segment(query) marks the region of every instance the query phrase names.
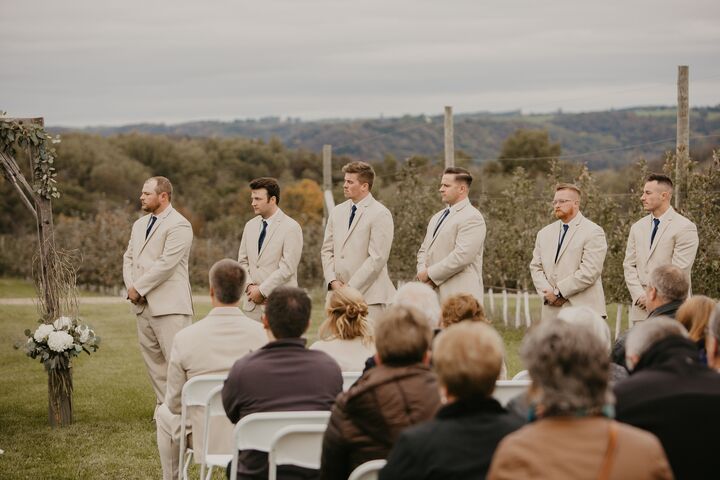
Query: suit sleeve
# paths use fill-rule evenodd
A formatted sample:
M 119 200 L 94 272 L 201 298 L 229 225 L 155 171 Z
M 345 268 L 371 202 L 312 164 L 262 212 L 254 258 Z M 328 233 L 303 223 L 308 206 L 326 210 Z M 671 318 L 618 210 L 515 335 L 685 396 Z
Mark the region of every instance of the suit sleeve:
M 561 293 L 565 298 L 569 298 L 593 285 L 601 276 L 607 251 L 607 244 L 605 234 L 601 227 L 596 227 L 583 246 L 583 250 L 579 268 L 570 276 L 562 279 L 558 281 L 557 286 Z
M 541 254 L 541 244 L 540 240 L 541 232 L 537 232 L 536 239 L 531 262 L 529 265 L 531 276 L 533 283 L 538 294 L 543 295 L 543 289 L 554 290 L 548 280 L 544 271 Z
M 303 243 L 303 238 L 301 226 L 288 218 L 284 221 L 291 223 L 292 227 L 284 234 L 283 243 L 282 255 L 277 269 L 263 281 L 259 288 L 261 293 L 264 297 L 268 297 L 275 288 L 288 282 L 296 272 L 301 258 Z M 277 231 L 276 235 L 282 233 Z
M 123 278 L 126 289 L 128 290 L 132 287 L 133 283 L 132 278 L 133 256 L 133 251 L 132 247 L 133 243 L 133 233 L 135 229 L 133 224 L 133 226 L 128 244 L 128 246 L 123 256 Z
M 633 305 L 639 297 L 645 293 L 640 281 L 637 268 L 637 250 L 635 238 L 635 234 L 636 224 L 631 227 L 627 244 L 625 257 L 623 263 L 624 274 L 626 283 L 632 299 Z
M 178 415 L 181 414 L 182 389 L 188 379 L 187 373 L 182 364 L 181 355 L 177 347 L 177 335 L 171 350 L 170 359 L 168 363 L 166 389 L 166 393 L 164 402 L 171 412 Z
M 677 234 L 672 257 L 672 264 L 684 270 L 689 275 L 691 271 L 699 245 L 698 233 L 695 224 L 688 222 L 687 228 L 685 228 Z
M 321 249 L 321 258 L 325 283 L 325 287 L 334 280 L 336 280 L 336 276 L 334 266 L 334 226 L 333 219 L 335 209 L 329 213 L 323 241 Z
M 358 269 L 348 281 L 348 285 L 360 291 L 365 291 L 375 280 L 386 265 L 391 251 L 394 234 L 394 225 L 391 213 L 386 209 L 377 218 L 373 219 L 368 247 L 368 256 Z
M 417 256 L 417 267 L 416 271 L 419 273 L 427 268 L 427 251 L 429 244 L 432 239 L 431 233 L 430 226 L 434 224 L 434 220 L 437 214 L 432 216 L 428 224 L 425 237 L 418 251 Z
M 176 225 L 168 230 L 162 254 L 144 274 L 134 282 L 134 286 L 140 295 L 144 296 L 160 284 L 166 281 L 172 274 L 174 270 L 189 251 L 192 245 L 193 235 L 191 226 L 189 222 L 184 222 Z
M 247 237 L 246 233 L 248 228 L 247 222 L 242 233 L 240 245 L 238 253 L 238 262 L 245 270 L 247 274 L 247 280 L 246 284 L 250 284 L 254 283 L 251 277 L 249 266 L 247 244 Z
M 473 215 L 459 225 L 455 242 L 455 246 L 451 253 L 437 263 L 428 268 L 428 274 L 430 278 L 436 285 L 440 285 L 475 261 L 483 246 L 486 233 L 486 226 L 483 218 L 479 215 Z

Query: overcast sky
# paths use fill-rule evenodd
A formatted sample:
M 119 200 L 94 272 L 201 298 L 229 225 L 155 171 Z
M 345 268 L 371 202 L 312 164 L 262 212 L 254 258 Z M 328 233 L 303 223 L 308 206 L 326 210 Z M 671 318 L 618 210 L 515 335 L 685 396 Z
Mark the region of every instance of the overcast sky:
M 0 0 L 0 108 L 12 116 L 45 116 L 47 124 L 56 126 L 115 125 L 140 122 L 178 122 L 200 119 L 240 119 L 267 116 L 316 118 L 393 116 L 405 114 L 441 114 L 444 105 L 453 105 L 456 112 L 521 110 L 525 112 L 598 110 L 640 105 L 671 105 L 676 103 L 677 65 L 690 65 L 690 104 L 699 106 L 720 105 L 720 0 L 644 0 L 595 2 L 547 0 L 352 0 L 222 0 L 140 0 Z

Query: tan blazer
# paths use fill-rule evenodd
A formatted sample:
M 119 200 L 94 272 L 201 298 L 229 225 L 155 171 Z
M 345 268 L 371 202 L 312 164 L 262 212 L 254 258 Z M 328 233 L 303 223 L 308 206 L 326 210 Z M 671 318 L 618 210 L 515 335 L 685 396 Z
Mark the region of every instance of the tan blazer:
M 394 225 L 390 211 L 369 193 L 359 204 L 352 225 L 348 228 L 351 211 L 352 201 L 348 200 L 336 206 L 329 215 L 322 247 L 321 254 L 325 283 L 327 285 L 334 280 L 339 280 L 359 291 L 369 305 L 391 303 L 396 291 L 388 273 L 387 264 L 394 236 Z
M 242 236 L 238 256 L 238 261 L 248 272 L 248 284 L 252 283 L 258 286 L 263 296 L 268 297 L 273 290 L 280 286 L 297 286 L 297 270 L 301 257 L 303 245 L 302 229 L 296 221 L 278 209 L 267 229 L 262 248 L 259 253 L 257 247 L 262 227 L 262 217 L 258 215 L 246 223 Z M 243 303 L 243 310 L 252 312 L 257 306 L 245 297 Z
M 170 205 L 158 217 L 146 240 L 145 235 L 150 218 L 149 214 L 142 217 L 134 223 L 127 249 L 123 258 L 123 277 L 126 288 L 134 286 L 138 293 L 146 299 L 146 304 L 132 305 L 133 310 L 137 315 L 147 308 L 152 317 L 171 314 L 192 315 L 193 309 L 188 270 L 188 264 L 193 235 L 191 224 Z
M 587 306 L 603 316 L 607 315 L 603 288 L 601 278 L 604 260 L 607 252 L 607 244 L 605 234 L 602 228 L 586 218 L 579 212 L 571 222 L 555 263 L 555 257 L 563 223 L 559 220 L 541 229 L 537 235 L 532 260 L 529 266 L 534 285 L 538 293 L 543 297 L 543 289 L 554 290 L 556 287 L 568 302 L 562 306 Z M 542 321 L 556 317 L 561 308 L 548 305 L 542 305 Z
M 634 305 L 639 296 L 644 295 L 650 273 L 659 266 L 669 264 L 675 265 L 685 271 L 689 279 L 699 244 L 697 229 L 694 223 L 678 213 L 671 206 L 661 221 L 652 246 L 650 246 L 652 227 L 652 215 L 647 215 L 632 225 L 628 239 L 625 258 L 623 262 L 625 281 L 631 296 L 633 305 L 630 318 L 634 321 L 645 319 L 649 312 Z
M 609 441 L 609 420 L 601 417 L 553 417 L 538 420 L 506 436 L 495 451 L 487 478 L 491 480 L 529 479 L 578 480 L 599 478 Z M 659 480 L 671 480 L 673 475 L 662 446 L 657 438 L 649 432 L 614 421 L 616 432 L 616 443 L 608 479 Z
M 417 273 L 427 269 L 430 279 L 437 285 L 441 301 L 457 293 L 469 293 L 476 297 L 481 305 L 483 301 L 483 289 L 482 268 L 484 240 L 486 235 L 486 225 L 482 214 L 466 199 L 450 207 L 450 212 L 434 236 L 433 233 L 444 209 L 434 215 L 429 222 L 425 238 L 417 254 Z
M 216 374 L 227 374 L 234 362 L 248 353 L 259 349 L 267 343 L 267 336 L 261 324 L 243 315 L 238 307 L 216 307 L 211 310 L 205 318 L 183 329 L 176 334 L 171 351 L 167 374 L 167 388 L 164 402 L 172 414 L 181 415 L 181 400 L 182 388 L 188 380 L 197 375 Z M 193 434 L 193 441 L 196 451 L 202 451 L 201 446 L 203 435 L 204 412 L 200 409 L 190 409 L 189 419 Z

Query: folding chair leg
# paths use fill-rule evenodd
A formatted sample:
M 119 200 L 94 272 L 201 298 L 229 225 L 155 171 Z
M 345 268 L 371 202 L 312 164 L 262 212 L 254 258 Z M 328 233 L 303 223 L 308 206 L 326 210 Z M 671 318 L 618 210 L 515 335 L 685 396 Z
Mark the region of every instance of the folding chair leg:
M 207 477 L 206 475 L 205 480 L 211 480 L 212 474 L 213 466 L 208 466 Z
M 190 463 L 192 459 L 192 450 L 187 450 L 186 453 L 182 471 L 182 479 L 185 480 L 189 480 L 188 472 Z

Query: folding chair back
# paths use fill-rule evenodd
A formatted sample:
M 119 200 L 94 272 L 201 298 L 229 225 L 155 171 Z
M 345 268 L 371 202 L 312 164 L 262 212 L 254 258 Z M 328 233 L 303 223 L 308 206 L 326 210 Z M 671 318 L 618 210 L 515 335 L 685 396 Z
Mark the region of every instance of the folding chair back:
M 347 391 L 358 379 L 362 374 L 362 372 L 342 372 L 343 382 L 343 391 Z
M 277 480 L 277 467 L 281 465 L 292 465 L 315 470 L 320 469 L 323 436 L 327 425 L 296 425 L 285 427 L 278 431 L 271 442 L 269 454 L 269 480 Z
M 213 467 L 218 467 L 225 468 L 232 458 L 232 437 L 230 432 L 232 431 L 232 425 L 226 415 L 221 396 L 223 385 L 219 385 L 210 391 L 206 400 L 207 404 L 205 410 L 203 455 L 203 463 L 201 466 L 201 478 L 203 478 L 205 471 L 205 466 L 208 467 L 206 479 L 210 480 Z M 220 444 L 227 447 L 225 451 L 217 452 L 210 452 L 210 447 L 211 437 L 215 445 Z M 226 431 L 227 438 L 223 440 L 217 432 L 221 430 Z M 227 428 L 220 428 L 224 423 Z
M 284 427 L 296 425 L 321 425 L 325 427 L 329 421 L 330 411 L 284 411 L 282 412 L 261 412 L 248 415 L 240 419 L 234 429 L 234 449 L 232 457 L 231 473 L 230 478 L 236 478 L 238 465 L 238 451 L 249 449 L 269 453 L 275 434 Z
M 207 375 L 198 375 L 191 378 L 184 384 L 181 395 L 181 425 L 179 467 L 183 479 L 188 479 L 187 470 L 191 459 L 193 455 L 193 450 L 187 448 L 186 441 L 187 434 L 186 430 L 186 426 L 188 419 L 188 406 L 205 407 L 208 395 L 212 389 L 222 384 L 226 378 L 226 374 L 211 374 Z
M 355 468 L 347 480 L 377 480 L 379 472 L 386 464 L 386 460 L 382 459 L 372 460 L 364 463 Z
M 531 382 L 528 380 L 501 380 L 496 382 L 495 389 L 492 395 L 496 399 L 504 406 L 513 398 L 527 390 Z

